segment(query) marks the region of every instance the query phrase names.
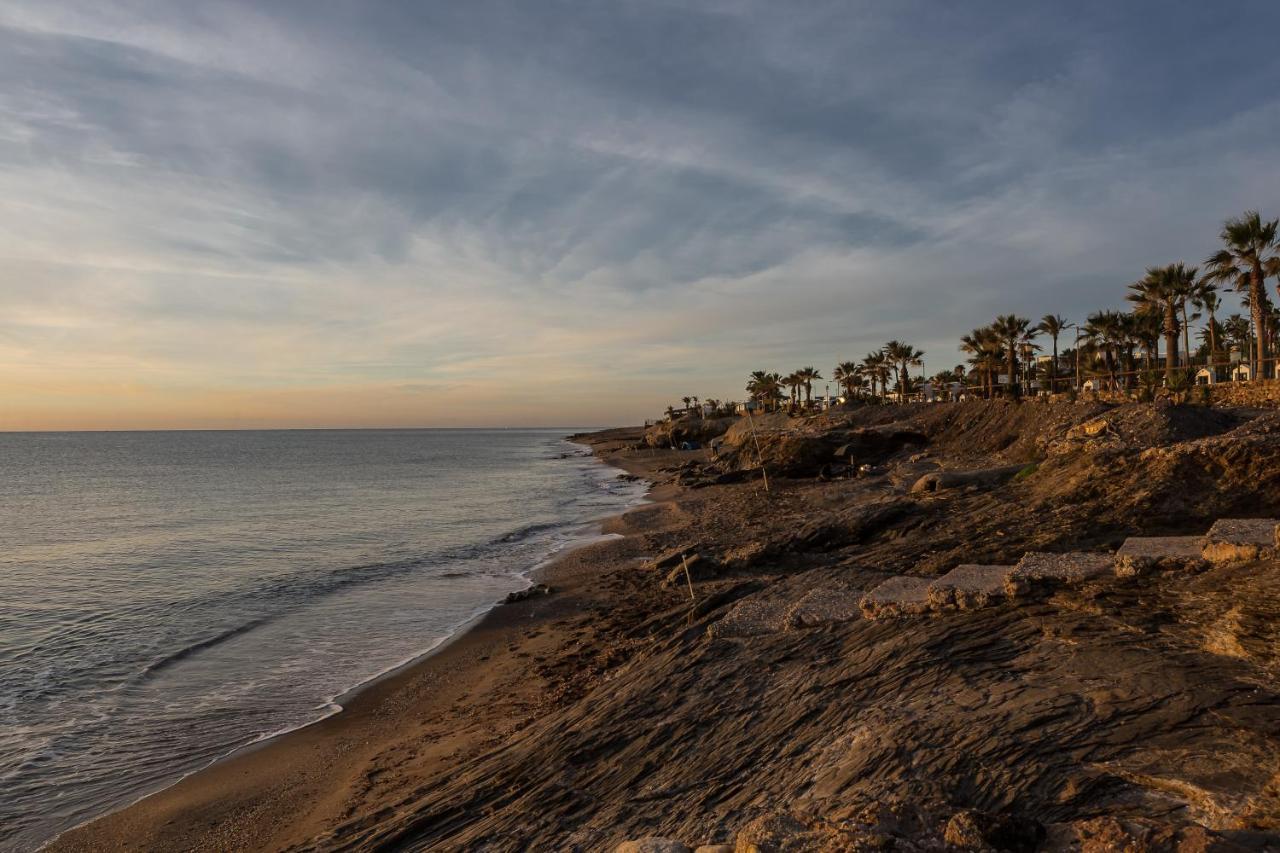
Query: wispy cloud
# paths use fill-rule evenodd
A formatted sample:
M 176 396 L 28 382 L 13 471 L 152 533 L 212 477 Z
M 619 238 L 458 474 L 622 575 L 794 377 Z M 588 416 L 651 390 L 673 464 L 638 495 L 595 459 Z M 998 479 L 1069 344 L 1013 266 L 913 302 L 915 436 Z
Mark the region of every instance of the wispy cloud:
M 7 400 L 0 427 L 64 426 L 610 422 L 644 417 L 684 393 L 734 397 L 748 369 L 832 363 L 899 336 L 918 343 L 938 367 L 956 361 L 955 336 L 1000 311 L 1078 315 L 1119 301 L 1121 287 L 1149 263 L 1203 257 L 1223 216 L 1274 202 L 1280 188 L 1272 142 L 1280 132 L 1279 57 L 1268 42 L 1280 15 L 1270 4 L 948 3 L 566 2 L 208 2 L 19 0 L 0 11 L 0 383 Z

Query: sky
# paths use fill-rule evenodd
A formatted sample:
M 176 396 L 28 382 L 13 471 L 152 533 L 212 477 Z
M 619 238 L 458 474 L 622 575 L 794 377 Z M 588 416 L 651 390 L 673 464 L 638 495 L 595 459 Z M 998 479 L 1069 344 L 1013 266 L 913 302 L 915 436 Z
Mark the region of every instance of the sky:
M 1247 209 L 1280 210 L 1280 3 L 1259 2 L 1053 2 L 537 0 L 200 0 L 10 0 L 0 7 L 0 429 L 52 429 L 616 425 L 653 417 L 684 395 L 740 400 L 750 370 L 831 369 L 898 338 L 924 349 L 929 373 L 958 363 L 957 337 L 1001 313 L 1069 318 L 1123 304 L 1123 291 L 1148 265 L 1201 260 L 1213 250 L 1222 221 Z

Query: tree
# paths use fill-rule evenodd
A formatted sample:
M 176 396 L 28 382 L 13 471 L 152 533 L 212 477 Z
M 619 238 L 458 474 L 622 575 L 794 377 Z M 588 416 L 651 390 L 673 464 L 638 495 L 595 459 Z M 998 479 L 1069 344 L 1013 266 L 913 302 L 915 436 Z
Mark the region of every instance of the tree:
M 692 398 L 689 396 L 685 396 L 681 398 L 685 409 L 687 413 L 691 409 Z
M 1213 361 L 1218 350 L 1216 313 L 1221 307 L 1221 302 L 1216 285 L 1212 282 L 1201 279 L 1196 284 L 1191 295 L 1191 299 L 1196 307 L 1207 312 L 1209 321 L 1207 327 L 1208 336 L 1209 362 Z
M 922 364 L 923 352 L 908 344 L 893 339 L 884 346 L 883 351 L 888 361 L 895 367 L 898 377 L 899 402 L 904 404 L 909 388 L 909 370 L 911 366 Z
M 1165 377 L 1169 380 L 1178 368 L 1178 334 L 1180 329 L 1179 312 L 1191 294 L 1196 274 L 1196 268 L 1187 269 L 1183 263 L 1148 268 L 1144 278 L 1130 286 L 1127 299 L 1137 305 L 1140 312 L 1151 312 L 1161 317 L 1166 350 Z
M 867 354 L 863 359 L 864 370 L 869 377 L 871 382 L 873 396 L 887 396 L 888 359 L 882 351 Z M 877 384 L 879 384 L 882 392 L 877 392 Z
M 974 329 L 970 334 L 962 336 L 960 349 L 971 354 L 969 362 L 983 379 L 983 396 L 989 398 L 994 394 L 994 374 L 998 370 L 1001 353 L 1001 343 L 992 327 L 988 326 L 978 329 Z
M 1111 390 L 1118 390 L 1117 367 L 1122 356 L 1128 335 L 1124 313 L 1113 311 L 1099 311 L 1088 316 L 1084 330 L 1085 335 L 1089 343 L 1100 350 L 1103 356 L 1104 367 L 1109 376 Z
M 746 388 L 752 399 L 758 401 L 767 411 L 771 402 L 775 409 L 781 397 L 782 378 L 780 374 L 763 371 L 754 371 L 749 378 Z
M 1070 326 L 1066 319 L 1058 315 L 1046 314 L 1041 320 L 1037 327 L 1038 331 L 1050 336 L 1052 340 L 1052 352 L 1053 358 L 1050 364 L 1049 374 L 1051 393 L 1056 393 L 1057 389 L 1058 353 L 1058 341 L 1060 334 Z
M 1206 279 L 1217 282 L 1226 282 L 1247 293 L 1253 325 L 1254 348 L 1251 357 L 1254 363 L 1252 376 L 1261 376 L 1266 357 L 1265 278 L 1270 275 L 1280 275 L 1280 258 L 1273 254 L 1277 247 L 1278 220 L 1263 222 L 1258 211 L 1247 211 L 1241 218 L 1226 220 L 1219 236 L 1225 246 L 1206 260 Z
M 812 366 L 805 366 L 796 372 L 795 376 L 802 382 L 805 392 L 805 402 L 806 408 L 811 407 L 812 389 L 812 383 L 823 378 L 818 370 Z
M 863 374 L 863 368 L 857 363 L 850 361 L 844 361 L 835 366 L 833 373 L 833 380 L 839 384 L 845 391 L 847 400 L 852 400 L 856 392 L 861 386 Z
M 794 406 L 798 400 L 799 390 L 803 385 L 803 380 L 799 377 L 798 372 L 793 372 L 780 380 L 781 384 L 788 389 L 790 403 Z
M 1011 315 L 999 315 L 992 325 L 992 330 L 999 339 L 1006 353 L 1010 394 L 1016 398 L 1019 394 L 1017 352 L 1021 343 L 1030 341 L 1035 334 L 1031 329 L 1029 319 Z
M 1239 314 L 1234 314 L 1229 316 L 1223 324 L 1223 331 L 1229 343 L 1238 348 L 1242 354 L 1247 353 L 1250 340 L 1251 323 Z

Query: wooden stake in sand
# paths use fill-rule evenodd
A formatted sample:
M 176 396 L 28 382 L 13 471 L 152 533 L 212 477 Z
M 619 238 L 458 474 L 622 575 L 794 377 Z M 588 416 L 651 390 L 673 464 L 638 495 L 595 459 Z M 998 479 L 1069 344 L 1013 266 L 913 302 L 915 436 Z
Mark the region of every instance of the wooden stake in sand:
M 757 458 L 761 468 L 765 491 L 770 492 L 766 469 L 763 460 L 761 451 L 752 416 L 748 409 L 748 419 L 752 434 L 754 444 L 757 451 Z
M 681 556 L 683 568 L 685 573 L 689 591 L 691 597 L 691 601 L 696 600 L 691 579 L 691 574 L 689 569 L 686 555 L 682 554 Z

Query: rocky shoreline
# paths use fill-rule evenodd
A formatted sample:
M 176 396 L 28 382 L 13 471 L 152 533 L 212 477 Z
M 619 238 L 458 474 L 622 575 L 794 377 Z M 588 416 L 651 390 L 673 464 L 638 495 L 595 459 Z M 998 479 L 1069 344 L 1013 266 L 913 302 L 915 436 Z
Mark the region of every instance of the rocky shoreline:
M 679 851 L 714 844 L 725 850 L 1265 850 L 1280 846 L 1280 565 L 1257 533 L 1244 545 L 1229 524 L 1216 539 L 1199 540 L 1221 519 L 1270 519 L 1280 516 L 1280 412 L 1269 409 L 979 402 L 941 406 L 879 406 L 800 419 L 699 426 L 698 450 L 670 451 L 671 431 L 614 430 L 583 437 L 603 459 L 656 482 L 652 500 L 607 525 L 622 536 L 575 552 L 540 578 L 553 591 L 498 608 L 492 621 L 342 716 L 265 760 L 181 787 L 59 839 L 60 849 L 214 849 L 228 842 L 265 849 L 590 850 Z

